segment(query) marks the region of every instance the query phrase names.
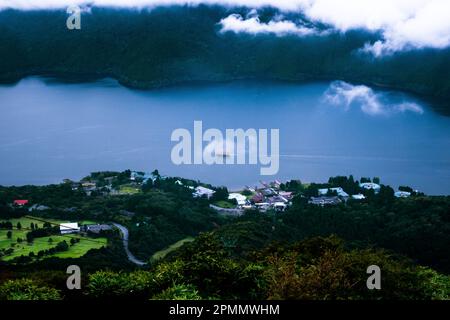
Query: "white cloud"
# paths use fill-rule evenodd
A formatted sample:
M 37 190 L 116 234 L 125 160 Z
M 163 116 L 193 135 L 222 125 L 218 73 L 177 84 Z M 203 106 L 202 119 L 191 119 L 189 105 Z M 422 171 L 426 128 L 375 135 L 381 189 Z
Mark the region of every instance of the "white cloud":
M 383 101 L 382 94 L 376 93 L 369 87 L 362 85 L 354 85 L 341 81 L 337 81 L 332 83 L 324 94 L 325 101 L 339 107 L 343 107 L 345 110 L 349 110 L 354 103 L 358 104 L 363 112 L 369 115 L 375 116 L 382 115 L 387 115 L 393 113 L 398 113 L 411 112 L 421 114 L 424 112 L 421 106 L 413 102 L 405 102 L 390 104 Z
M 251 8 L 258 8 L 262 6 L 271 5 L 285 11 L 303 12 L 306 16 L 314 22 L 319 21 L 331 25 L 336 29 L 343 32 L 348 30 L 361 28 L 371 31 L 380 31 L 384 39 L 372 44 L 367 44 L 364 50 L 377 55 L 385 54 L 407 49 L 424 48 L 444 48 L 450 46 L 450 0 L 444 0 L 293 0 L 34 0 L 0 0 L 0 8 L 14 8 L 31 9 L 65 7 L 74 4 L 92 4 L 100 6 L 146 7 L 159 5 L 182 4 L 196 5 L 200 3 L 211 4 L 236 5 L 245 5 Z M 287 22 L 286 25 L 277 25 L 277 28 L 292 28 Z
M 266 33 L 270 33 L 278 35 L 295 34 L 295 35 L 304 36 L 321 33 L 316 29 L 310 28 L 295 24 L 294 22 L 285 20 L 272 20 L 267 23 L 260 22 L 259 17 L 254 15 L 254 11 L 252 15 L 245 20 L 240 14 L 233 14 L 221 20 L 220 23 L 222 27 L 221 32 L 231 31 L 237 33 L 247 33 L 251 34 Z

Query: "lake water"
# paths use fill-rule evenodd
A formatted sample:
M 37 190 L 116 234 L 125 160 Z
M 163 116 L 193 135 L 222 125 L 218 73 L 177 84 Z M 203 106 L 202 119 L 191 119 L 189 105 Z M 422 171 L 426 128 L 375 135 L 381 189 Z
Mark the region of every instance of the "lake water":
M 0 185 L 13 185 L 59 183 L 64 178 L 79 179 L 93 171 L 135 169 L 149 172 L 157 168 L 162 174 L 196 179 L 216 185 L 225 185 L 233 189 L 247 185 L 253 186 L 259 181 L 299 179 L 305 182 L 324 182 L 331 176 L 352 174 L 356 177 L 381 177 L 382 182 L 393 186 L 408 185 L 430 194 L 450 194 L 450 118 L 435 113 L 425 102 L 399 92 L 379 91 L 362 86 L 352 86 L 341 82 L 300 84 L 257 82 L 236 82 L 218 85 L 186 86 L 149 91 L 136 91 L 125 88 L 110 80 L 79 84 L 64 84 L 41 78 L 28 78 L 13 86 L 0 86 Z M 174 143 L 169 139 L 173 130 L 179 128 L 193 129 L 194 120 L 202 120 L 204 128 L 232 129 L 239 128 L 276 128 L 280 130 L 280 170 L 274 177 L 260 176 L 260 165 L 173 165 L 170 155 Z

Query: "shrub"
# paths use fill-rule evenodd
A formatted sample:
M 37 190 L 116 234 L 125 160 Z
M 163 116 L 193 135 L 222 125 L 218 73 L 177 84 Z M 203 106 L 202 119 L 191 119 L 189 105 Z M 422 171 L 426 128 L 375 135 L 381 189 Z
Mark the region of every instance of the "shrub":
M 38 285 L 35 281 L 28 279 L 20 279 L 16 280 L 9 280 L 4 283 L 0 286 L 0 300 L 61 300 L 62 298 L 59 291 L 53 288 Z

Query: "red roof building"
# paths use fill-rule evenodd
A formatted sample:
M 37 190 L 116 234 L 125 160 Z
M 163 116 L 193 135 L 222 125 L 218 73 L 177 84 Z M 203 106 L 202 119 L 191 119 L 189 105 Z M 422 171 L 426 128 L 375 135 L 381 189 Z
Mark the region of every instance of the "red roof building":
M 14 200 L 14 205 L 21 206 L 28 204 L 29 201 L 27 200 Z

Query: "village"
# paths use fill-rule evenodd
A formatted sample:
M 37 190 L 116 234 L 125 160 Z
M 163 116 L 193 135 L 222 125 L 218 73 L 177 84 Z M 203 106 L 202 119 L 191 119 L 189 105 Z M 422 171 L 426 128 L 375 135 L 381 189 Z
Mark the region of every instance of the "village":
M 180 179 L 175 179 L 173 184 L 188 188 L 194 198 L 203 198 L 209 200 L 211 208 L 224 215 L 242 215 L 248 210 L 255 210 L 262 213 L 269 211 L 282 212 L 286 210 L 292 205 L 292 201 L 295 196 L 304 196 L 292 191 L 284 190 L 282 181 L 276 180 L 269 182 L 260 181 L 260 186 L 251 187 L 247 186 L 240 191 L 226 192 L 226 198 L 215 197 L 218 189 L 208 185 L 196 185 L 187 184 Z M 81 191 L 90 196 L 96 195 L 105 196 L 120 196 L 133 194 L 141 192 L 144 185 L 149 181 L 153 183 L 158 179 L 164 180 L 169 177 L 159 175 L 157 170 L 151 173 L 127 170 L 123 173 L 109 173 L 105 174 L 99 173 L 86 179 L 76 182 L 66 179 L 63 183 L 70 184 L 73 191 Z M 345 203 L 349 200 L 358 201 L 364 201 L 367 197 L 363 194 L 369 190 L 376 194 L 380 192 L 381 184 L 369 181 L 359 183 L 359 193 L 349 194 L 341 187 L 318 188 L 316 194 L 308 197 L 306 200 L 309 205 L 324 206 L 337 205 Z M 96 234 L 113 229 L 111 224 L 99 224 L 95 223 L 80 225 L 76 222 L 64 222 L 59 225 L 61 234 L 75 233 Z M 31 215 L 33 211 L 43 211 L 51 208 L 41 204 L 30 204 L 28 200 L 22 199 L 16 199 L 11 205 L 17 207 L 26 206 Z M 411 191 L 398 190 L 393 194 L 398 198 L 406 198 L 412 195 Z

